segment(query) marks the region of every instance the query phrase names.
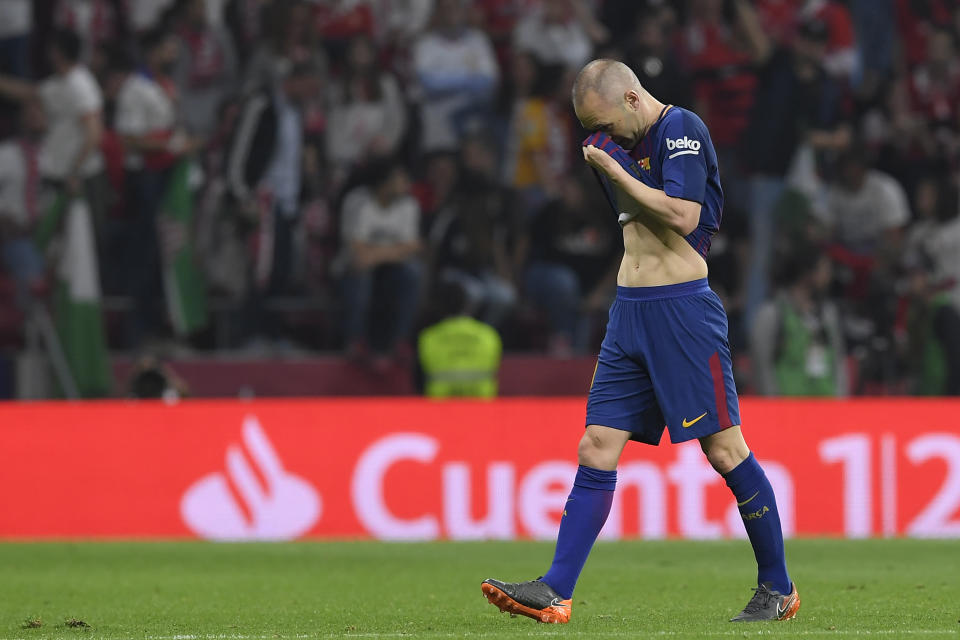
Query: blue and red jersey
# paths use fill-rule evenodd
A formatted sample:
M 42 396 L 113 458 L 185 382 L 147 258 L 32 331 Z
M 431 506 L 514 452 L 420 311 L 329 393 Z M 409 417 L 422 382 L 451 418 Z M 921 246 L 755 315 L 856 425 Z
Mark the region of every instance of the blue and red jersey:
M 684 238 L 705 259 L 709 250 L 712 236 L 718 231 L 722 216 L 723 194 L 720 182 L 716 152 L 706 126 L 696 114 L 683 108 L 670 107 L 650 128 L 635 148 L 628 153 L 603 133 L 594 133 L 583 142 L 584 146 L 592 144 L 608 153 L 632 175 L 649 187 L 664 191 L 667 195 L 701 203 L 700 219 L 697 228 Z M 614 192 L 608 180 L 598 173 L 612 206 L 618 214 Z

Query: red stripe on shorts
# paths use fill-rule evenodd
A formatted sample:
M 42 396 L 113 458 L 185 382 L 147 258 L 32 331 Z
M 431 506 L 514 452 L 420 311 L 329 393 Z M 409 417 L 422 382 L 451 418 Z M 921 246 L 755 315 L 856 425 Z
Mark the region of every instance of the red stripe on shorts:
M 719 425 L 722 430 L 731 427 L 732 423 L 728 411 L 724 376 L 719 355 L 716 351 L 709 359 L 709 363 L 714 389 L 718 420 Z

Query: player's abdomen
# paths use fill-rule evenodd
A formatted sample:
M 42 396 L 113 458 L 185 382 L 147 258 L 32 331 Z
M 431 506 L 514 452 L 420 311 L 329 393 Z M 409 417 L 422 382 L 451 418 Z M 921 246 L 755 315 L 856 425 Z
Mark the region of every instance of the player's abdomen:
M 638 220 L 626 224 L 623 228 L 625 254 L 618 275 L 618 285 L 625 287 L 645 287 L 675 284 L 706 278 L 708 274 L 707 264 L 682 236 L 654 221 Z

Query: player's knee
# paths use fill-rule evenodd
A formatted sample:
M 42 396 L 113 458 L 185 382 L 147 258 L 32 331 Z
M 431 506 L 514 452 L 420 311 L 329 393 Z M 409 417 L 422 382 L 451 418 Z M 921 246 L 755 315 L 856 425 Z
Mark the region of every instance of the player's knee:
M 742 452 L 740 447 L 721 442 L 711 442 L 713 443 L 702 442 L 701 447 L 712 467 L 720 474 L 725 474 L 731 471 L 744 460 L 749 451 L 745 454 Z
M 750 451 L 744 439 L 738 425 L 700 439 L 700 444 L 703 451 L 712 467 L 720 474 L 725 474 L 731 471 L 750 455 Z
M 584 464 L 584 460 L 593 456 L 596 448 L 597 448 L 596 437 L 589 432 L 585 432 L 580 441 L 578 447 L 578 459 L 581 464 Z
M 600 435 L 588 430 L 584 434 L 580 441 L 578 448 L 578 461 L 580 465 L 601 469 L 607 469 L 616 467 L 616 453 L 609 451 L 610 447 L 608 445 Z
M 717 446 L 712 447 L 704 447 L 704 452 L 710 464 L 719 473 L 723 475 L 734 468 L 732 452 L 729 449 Z

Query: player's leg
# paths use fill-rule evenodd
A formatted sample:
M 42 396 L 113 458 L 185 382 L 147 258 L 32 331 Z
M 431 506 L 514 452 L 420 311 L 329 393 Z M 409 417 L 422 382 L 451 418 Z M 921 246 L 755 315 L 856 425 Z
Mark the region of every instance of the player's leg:
M 731 620 L 735 621 L 782 620 L 792 618 L 800 607 L 800 599 L 787 571 L 782 531 L 774 491 L 761 466 L 747 446 L 739 426 L 735 426 L 700 439 L 701 447 L 715 470 L 722 475 L 735 498 L 756 558 L 758 568 L 757 589 L 754 596 L 743 611 Z
M 542 580 L 551 586 L 564 599 L 571 599 L 574 588 L 591 549 L 610 512 L 616 485 L 616 467 L 623 449 L 631 434 L 627 431 L 596 425 L 589 425 L 579 443 L 578 454 L 579 467 L 562 515 L 554 557 L 550 568 Z
M 587 409 L 587 426 L 578 448 L 579 468 L 562 516 L 554 558 L 549 570 L 541 579 L 522 583 L 510 583 L 489 579 L 481 585 L 485 596 L 503 611 L 522 614 L 542 622 L 566 622 L 570 620 L 573 590 L 592 547 L 610 511 L 616 483 L 616 467 L 625 444 L 631 437 L 656 445 L 663 432 L 663 418 L 656 400 L 648 373 L 617 341 L 622 306 L 618 301 L 611 309 L 610 321 L 590 391 Z
M 646 347 L 646 357 L 660 406 L 663 411 L 671 438 L 674 443 L 697 439 L 711 464 L 726 480 L 738 503 L 759 566 L 757 600 L 748 606 L 748 619 L 783 619 L 794 615 L 799 604 L 785 567 L 782 532 L 773 491 L 762 469 L 747 447 L 741 432 L 738 399 L 732 373 L 732 364 L 727 338 L 727 321 L 721 303 L 704 281 L 698 290 L 686 295 L 647 302 L 644 310 L 650 335 Z M 778 612 L 777 605 L 783 603 L 790 599 L 789 606 Z M 753 611 L 760 602 L 766 603 L 761 613 Z
M 542 622 L 565 623 L 569 621 L 572 611 L 572 594 L 582 569 L 611 509 L 616 483 L 616 467 L 621 453 L 631 434 L 627 431 L 591 424 L 586 429 L 578 448 L 579 465 L 572 489 L 564 506 L 553 560 L 547 573 L 536 580 L 520 583 L 508 583 L 493 579 L 484 580 L 483 591 L 489 600 L 503 611 L 527 616 Z

